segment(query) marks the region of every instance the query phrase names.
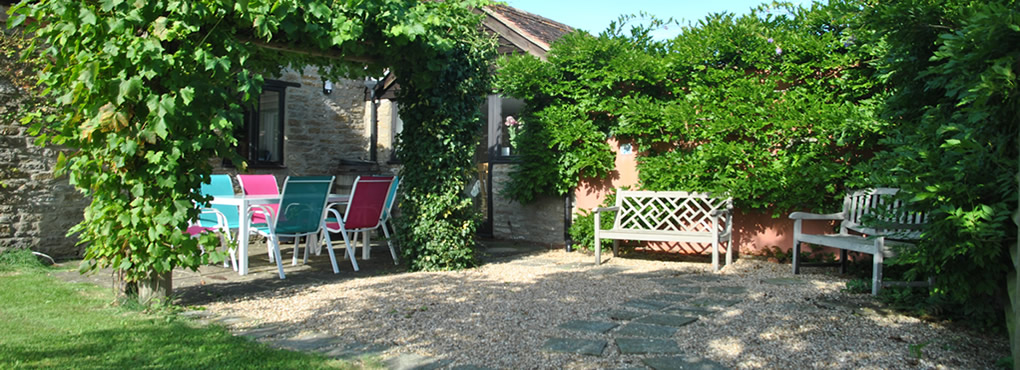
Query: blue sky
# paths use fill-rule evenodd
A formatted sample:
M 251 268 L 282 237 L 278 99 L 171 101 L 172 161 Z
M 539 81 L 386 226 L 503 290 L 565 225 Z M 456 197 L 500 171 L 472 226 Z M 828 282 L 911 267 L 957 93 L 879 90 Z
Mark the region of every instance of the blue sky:
M 772 0 L 624 0 L 503 0 L 507 5 L 549 18 L 568 25 L 596 34 L 606 29 L 610 22 L 617 19 L 621 14 L 636 14 L 642 11 L 652 14 L 661 19 L 673 18 L 683 24 L 701 19 L 710 13 L 727 12 L 742 14 L 748 13 L 751 8 Z M 659 31 L 654 35 L 658 38 L 670 38 L 678 33 L 677 27 L 670 27 L 673 29 Z M 795 4 L 810 4 L 809 0 L 790 0 Z

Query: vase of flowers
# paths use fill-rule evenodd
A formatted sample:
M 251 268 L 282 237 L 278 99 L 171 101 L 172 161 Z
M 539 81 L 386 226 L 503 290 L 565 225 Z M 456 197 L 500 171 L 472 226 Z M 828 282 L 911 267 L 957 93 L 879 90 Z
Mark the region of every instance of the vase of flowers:
M 519 148 L 519 143 L 522 126 L 521 122 L 517 121 L 513 116 L 507 116 L 505 120 L 504 125 L 506 128 L 508 139 L 507 145 L 502 148 L 503 152 L 502 155 L 509 155 L 511 148 Z

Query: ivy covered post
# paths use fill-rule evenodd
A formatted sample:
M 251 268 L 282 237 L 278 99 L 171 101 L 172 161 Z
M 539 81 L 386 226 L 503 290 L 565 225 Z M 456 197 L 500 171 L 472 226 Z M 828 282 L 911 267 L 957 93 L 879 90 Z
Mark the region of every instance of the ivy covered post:
M 12 9 L 11 26 L 24 24 L 35 36 L 42 57 L 49 62 L 38 76 L 53 109 L 24 116 L 39 144 L 64 144 L 77 152 L 58 159 L 57 172 L 68 176 L 70 183 L 92 199 L 81 223 L 71 230 L 86 247 L 83 271 L 109 267 L 121 272 L 126 282 L 143 283 L 169 293 L 170 272 L 177 267 L 194 269 L 222 256 L 200 250 L 213 251 L 219 240 L 211 235 L 196 240 L 181 232 L 198 213 L 195 203 L 206 200 L 195 190 L 210 177 L 212 158 L 228 158 L 243 164 L 235 152 L 234 128 L 242 122 L 243 108 L 259 97 L 264 78 L 279 75 L 283 68 L 318 67 L 324 78 L 363 77 L 392 63 L 396 71 L 405 66 L 415 103 L 422 106 L 408 124 L 429 133 L 409 140 L 422 159 L 409 161 L 432 178 L 410 180 L 405 190 L 412 195 L 410 204 L 436 208 L 432 211 L 403 219 L 417 242 L 426 240 L 421 235 L 457 235 L 431 241 L 423 259 L 436 266 L 461 266 L 473 232 L 473 219 L 453 189 L 464 184 L 464 149 L 478 98 L 472 95 L 483 89 L 487 70 L 468 54 L 487 47 L 476 42 L 477 49 L 465 48 L 461 36 L 478 33 L 478 18 L 469 7 L 485 5 L 483 1 L 249 1 L 245 2 L 139 1 L 92 1 L 45 0 L 20 3 Z M 467 68 L 449 67 L 463 61 Z
M 404 123 L 397 153 L 403 164 L 401 175 L 403 193 L 396 233 L 402 251 L 413 270 L 449 270 L 470 267 L 475 264 L 475 235 L 480 218 L 465 190 L 472 180 L 477 179 L 474 156 L 481 124 L 480 107 L 490 89 L 490 69 L 494 46 L 491 39 L 485 38 L 470 29 L 453 29 L 458 41 L 450 48 L 430 55 L 431 63 L 416 63 L 411 60 L 393 66 L 401 84 L 400 99 L 400 115 Z

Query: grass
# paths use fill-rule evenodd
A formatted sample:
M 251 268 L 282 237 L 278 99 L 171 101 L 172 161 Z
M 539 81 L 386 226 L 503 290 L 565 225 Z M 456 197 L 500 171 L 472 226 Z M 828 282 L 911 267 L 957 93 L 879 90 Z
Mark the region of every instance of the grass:
M 0 253 L 0 334 L 0 368 L 270 368 L 279 369 L 302 368 L 357 368 L 356 364 L 329 359 L 321 355 L 279 350 L 243 337 L 235 337 L 220 326 L 197 327 L 186 319 L 179 318 L 169 310 L 143 311 L 110 305 L 115 300 L 111 291 L 91 285 L 66 283 L 48 275 L 50 270 L 23 256 L 9 256 L 23 252 Z

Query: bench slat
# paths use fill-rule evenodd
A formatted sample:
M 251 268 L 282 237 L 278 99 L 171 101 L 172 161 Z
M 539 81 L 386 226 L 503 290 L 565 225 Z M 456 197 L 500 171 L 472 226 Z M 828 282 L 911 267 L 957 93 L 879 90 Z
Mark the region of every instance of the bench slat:
M 600 230 L 600 213 L 609 209 L 597 209 L 595 213 L 595 241 L 596 265 L 601 263 L 601 239 L 703 243 L 712 243 L 713 268 L 718 271 L 719 263 L 718 249 L 721 242 L 726 241 L 726 264 L 732 263 L 732 197 L 720 198 L 707 193 L 698 193 L 671 191 L 654 191 L 620 190 L 617 193 L 613 226 L 610 230 Z M 614 255 L 617 251 L 618 242 L 614 242 Z

